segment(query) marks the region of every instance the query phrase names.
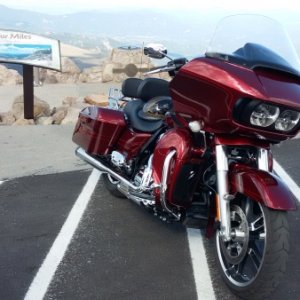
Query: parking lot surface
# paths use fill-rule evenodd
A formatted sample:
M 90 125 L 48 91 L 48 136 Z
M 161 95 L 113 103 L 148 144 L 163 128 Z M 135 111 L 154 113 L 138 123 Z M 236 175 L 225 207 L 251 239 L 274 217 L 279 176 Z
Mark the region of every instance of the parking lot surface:
M 69 245 L 53 275 L 44 295 L 44 299 L 206 299 L 198 293 L 189 245 L 189 239 L 186 229 L 179 224 L 168 224 L 162 222 L 130 201 L 113 197 L 105 190 L 100 179 L 89 200 Z M 0 207 L 0 234 L 1 238 L 0 259 L 0 299 L 23 299 L 36 276 L 68 217 L 91 173 L 89 169 L 76 171 L 11 178 L 0 185 L 1 196 Z M 271 299 L 299 299 L 300 289 L 300 263 L 298 259 L 300 252 L 299 229 L 300 215 L 299 211 L 289 213 L 291 249 L 286 276 Z M 299 140 L 293 140 L 273 149 L 276 159 L 292 177 L 299 186 L 300 183 L 299 159 L 297 157 L 300 147 Z M 211 241 L 203 239 L 210 273 L 210 278 L 206 285 L 212 289 L 213 299 L 236 299 L 223 283 L 215 267 L 214 249 Z

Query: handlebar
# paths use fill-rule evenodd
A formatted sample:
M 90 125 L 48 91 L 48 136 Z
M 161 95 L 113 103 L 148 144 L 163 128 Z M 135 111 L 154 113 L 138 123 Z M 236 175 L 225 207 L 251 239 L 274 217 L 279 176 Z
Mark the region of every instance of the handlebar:
M 175 59 L 167 63 L 167 65 L 163 66 L 161 66 L 152 70 L 148 72 L 145 72 L 144 75 L 149 75 L 164 72 L 168 72 L 177 71 L 184 65 L 189 61 L 185 58 L 177 58 L 179 59 Z
M 167 72 L 172 71 L 176 69 L 175 66 L 171 66 L 165 65 L 167 66 L 162 66 L 152 70 L 144 73 L 144 75 L 149 75 L 163 72 Z

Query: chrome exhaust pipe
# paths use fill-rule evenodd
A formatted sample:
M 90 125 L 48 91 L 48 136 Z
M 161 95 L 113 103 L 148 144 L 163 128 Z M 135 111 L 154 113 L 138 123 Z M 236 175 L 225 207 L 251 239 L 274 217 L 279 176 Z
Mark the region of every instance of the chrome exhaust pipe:
M 104 165 L 98 160 L 97 160 L 87 153 L 86 152 L 83 148 L 80 147 L 75 150 L 75 152 L 76 156 L 83 160 L 98 170 L 109 174 L 117 180 L 118 180 L 123 184 L 131 188 L 132 189 L 137 191 L 140 190 L 140 187 L 134 185 L 126 179 L 121 176 L 109 168 Z
M 109 168 L 104 165 L 98 160 L 94 158 L 90 155 L 82 148 L 78 147 L 75 151 L 76 156 L 88 163 L 99 171 L 104 172 L 109 174 L 116 179 L 120 181 L 118 188 L 123 194 L 136 203 L 139 204 L 143 203 L 145 205 L 155 205 L 155 200 L 144 199 L 137 196 L 133 195 L 128 192 L 128 187 L 137 192 L 143 191 L 143 184 L 136 186 Z M 173 157 L 177 152 L 174 150 L 167 155 L 163 167 L 161 185 L 157 186 L 157 188 L 160 188 L 160 200 L 163 207 L 165 211 L 173 215 L 176 220 L 180 220 L 181 216 L 179 213 L 174 213 L 171 208 L 169 208 L 166 202 L 167 181 L 170 163 Z M 124 190 L 122 186 L 125 188 Z

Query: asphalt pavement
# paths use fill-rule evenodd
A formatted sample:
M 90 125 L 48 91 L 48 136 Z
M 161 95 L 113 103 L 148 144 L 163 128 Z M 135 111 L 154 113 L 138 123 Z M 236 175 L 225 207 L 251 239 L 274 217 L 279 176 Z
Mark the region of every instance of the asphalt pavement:
M 165 224 L 130 201 L 113 197 L 105 191 L 101 179 L 96 186 L 73 237 L 47 288 L 44 299 L 192 299 L 198 299 L 186 229 L 179 224 Z M 72 127 L 53 126 L 53 132 L 40 127 L 32 127 L 29 132 L 24 129 L 11 129 L 6 132 L 0 126 L 0 141 L 8 141 L 2 147 L 0 161 L 0 181 L 6 179 L 0 186 L 0 236 L 1 240 L 0 255 L 0 299 L 23 299 L 37 274 L 67 219 L 90 175 L 91 169 L 76 159 L 73 153 L 75 147 L 70 140 L 72 133 Z M 299 229 L 300 215 L 299 211 L 289 213 L 291 246 L 289 262 L 286 275 L 271 299 L 285 299 L 294 300 L 299 299 L 300 289 L 300 264 L 298 259 L 300 252 Z M 293 140 L 274 147 L 273 151 L 276 159 L 299 185 L 300 177 L 298 151 L 300 147 L 300 140 Z M 213 242 L 203 239 L 210 273 L 210 280 L 207 285 L 213 284 L 214 299 L 236 299 L 223 283 L 215 267 Z M 30 140 L 30 136 L 41 136 L 42 142 L 38 145 Z
M 89 171 L 77 171 L 75 172 L 23 177 L 4 182 L 0 187 L 1 198 L 0 203 L 0 238 L 1 242 L 0 253 L 0 299 L 6 300 L 23 299 L 35 275 L 48 252 L 70 211 L 76 199 L 87 179 Z

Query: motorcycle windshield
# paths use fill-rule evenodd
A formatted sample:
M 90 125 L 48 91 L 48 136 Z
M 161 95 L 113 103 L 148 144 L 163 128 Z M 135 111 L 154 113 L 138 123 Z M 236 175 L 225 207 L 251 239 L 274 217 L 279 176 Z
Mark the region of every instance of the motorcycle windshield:
M 273 69 L 294 74 L 300 77 L 300 63 L 294 47 L 285 29 L 277 22 L 267 17 L 258 15 L 236 15 L 222 19 L 216 29 L 210 44 L 205 54 L 208 57 L 220 59 L 232 63 L 241 65 L 253 69 L 259 67 Z

